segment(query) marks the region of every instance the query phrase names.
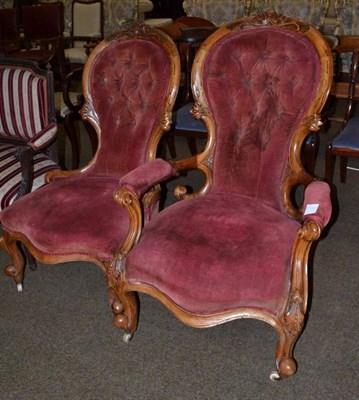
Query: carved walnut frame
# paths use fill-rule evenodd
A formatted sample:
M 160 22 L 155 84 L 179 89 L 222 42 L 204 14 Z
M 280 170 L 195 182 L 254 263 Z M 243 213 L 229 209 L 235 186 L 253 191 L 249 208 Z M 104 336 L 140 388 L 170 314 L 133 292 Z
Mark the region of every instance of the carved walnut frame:
M 167 296 L 156 288 L 145 284 L 127 282 L 124 264 L 125 253 L 120 256 L 121 262 L 117 264 L 118 282 L 118 301 L 113 302 L 114 324 L 125 331 L 124 341 L 129 340 L 137 329 L 138 317 L 138 304 L 135 292 L 143 292 L 159 300 L 183 323 L 199 328 L 210 327 L 240 318 L 253 318 L 267 322 L 277 330 L 279 337 L 276 352 L 276 370 L 271 375 L 271 380 L 293 375 L 297 368 L 293 355 L 293 348 L 303 328 L 308 298 L 308 256 L 312 242 L 319 238 L 322 228 L 316 221 L 306 221 L 299 230 L 293 247 L 291 263 L 292 267 L 290 289 L 281 309 L 276 316 L 253 308 L 243 308 L 205 316 L 193 314 L 179 307 Z M 188 194 L 184 186 L 175 187 L 175 195 L 178 200 L 205 195 L 212 185 L 212 174 L 213 154 L 216 141 L 214 123 L 201 82 L 203 63 L 209 49 L 213 44 L 232 31 L 257 27 L 278 27 L 294 31 L 306 37 L 316 48 L 321 61 L 321 80 L 314 99 L 301 123 L 294 133 L 290 146 L 287 172 L 282 185 L 282 206 L 289 217 L 302 221 L 302 212 L 291 202 L 291 191 L 300 184 L 306 186 L 315 179 L 303 169 L 300 155 L 303 142 L 310 131 L 318 131 L 321 125 L 320 114 L 328 95 L 332 77 L 332 57 L 330 48 L 317 30 L 300 21 L 270 11 L 261 15 L 249 17 L 217 30 L 202 46 L 196 55 L 192 72 L 192 89 L 195 101 L 192 112 L 195 117 L 202 120 L 207 126 L 208 138 L 203 152 L 184 160 L 172 161 L 174 168 L 178 170 L 199 169 L 205 174 L 205 183 L 199 191 L 193 194 Z M 133 224 L 128 236 L 130 249 L 138 240 L 140 233 L 140 215 L 139 204 L 135 194 L 124 191 L 118 191 L 116 200 L 126 208 Z
M 180 78 L 180 61 L 176 45 L 166 34 L 159 30 L 150 28 L 142 23 L 137 22 L 129 28 L 119 32 L 104 40 L 92 51 L 84 68 L 83 77 L 83 86 L 85 102 L 81 112 L 83 119 L 92 124 L 96 131 L 98 138 L 98 146 L 97 151 L 92 160 L 85 166 L 78 170 L 66 171 L 51 171 L 46 176 L 46 182 L 49 183 L 56 179 L 63 179 L 67 177 L 84 173 L 90 169 L 96 162 L 98 154 L 101 148 L 101 141 L 102 133 L 99 119 L 94 108 L 90 88 L 90 73 L 94 62 L 113 41 L 135 38 L 158 42 L 167 52 L 171 67 L 169 84 L 165 101 L 164 101 L 159 124 L 154 128 L 150 138 L 146 157 L 148 161 L 155 159 L 159 142 L 164 132 L 170 129 L 172 121 L 172 109 L 176 99 Z M 19 291 L 23 282 L 25 263 L 17 243 L 22 242 L 37 260 L 46 264 L 55 264 L 73 261 L 86 261 L 94 263 L 100 267 L 107 279 L 110 303 L 114 303 L 114 290 L 116 281 L 114 273 L 116 265 L 137 241 L 143 222 L 142 212 L 146 207 L 150 211 L 156 204 L 160 196 L 160 187 L 156 186 L 146 193 L 140 200 L 130 192 L 121 189 L 113 195 L 117 201 L 128 208 L 131 221 L 129 232 L 111 262 L 104 261 L 99 258 L 83 254 L 58 255 L 46 254 L 38 250 L 27 237 L 21 234 L 12 234 L 5 232 L 0 238 L 0 248 L 4 249 L 11 257 L 11 264 L 4 269 L 5 274 L 13 278 L 18 285 Z

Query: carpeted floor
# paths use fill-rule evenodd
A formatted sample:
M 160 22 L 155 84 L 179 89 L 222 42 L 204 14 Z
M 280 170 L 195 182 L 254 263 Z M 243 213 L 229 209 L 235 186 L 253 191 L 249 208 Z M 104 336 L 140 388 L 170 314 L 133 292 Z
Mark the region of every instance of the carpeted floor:
M 27 271 L 23 293 L 17 293 L 15 283 L 1 272 L 9 259 L 0 251 L 0 400 L 182 400 L 289 399 L 357 399 L 359 395 L 358 373 L 359 369 L 359 318 L 357 308 L 359 301 L 359 215 L 358 211 L 359 189 L 359 172 L 348 171 L 347 184 L 339 184 L 336 173 L 335 185 L 338 208 L 331 227 L 316 247 L 312 272 L 312 293 L 309 316 L 305 329 L 295 348 L 295 356 L 298 362 L 298 372 L 293 378 L 273 383 L 268 377 L 274 367 L 274 356 L 277 337 L 275 330 L 265 323 L 252 320 L 242 320 L 203 330 L 187 327 L 174 318 L 161 304 L 147 296 L 141 296 L 141 313 L 138 331 L 129 345 L 122 342 L 122 333 L 112 325 L 112 313 L 107 302 L 105 279 L 98 267 L 88 263 L 71 263 L 54 266 L 39 265 L 38 271 Z M 329 138 L 321 135 L 322 142 L 316 173 L 322 177 L 324 172 L 323 159 L 325 142 Z M 197 181 L 197 177 L 190 175 L 188 180 Z M 183 148 L 185 144 L 179 140 L 176 144 Z

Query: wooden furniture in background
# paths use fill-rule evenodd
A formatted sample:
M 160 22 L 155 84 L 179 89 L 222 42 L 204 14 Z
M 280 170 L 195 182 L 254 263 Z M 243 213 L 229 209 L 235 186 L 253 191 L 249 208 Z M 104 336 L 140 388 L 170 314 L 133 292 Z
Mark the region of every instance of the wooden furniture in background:
M 338 45 L 334 50 L 337 55 L 336 60 L 341 61 L 340 55 L 343 53 L 349 53 L 351 56 L 351 62 L 350 66 L 349 77 L 344 81 L 339 78 L 344 74 L 340 71 L 330 93 L 334 97 L 336 101 L 344 99 L 345 103 L 344 115 L 337 118 L 332 118 L 332 120 L 341 122 L 341 128 L 335 138 L 327 144 L 326 153 L 326 162 L 325 175 L 327 180 L 331 183 L 333 176 L 333 166 L 336 156 L 340 156 L 340 178 L 341 182 L 345 182 L 347 169 L 348 157 L 359 157 L 359 117 L 355 117 L 355 106 L 359 98 L 359 36 L 340 36 Z

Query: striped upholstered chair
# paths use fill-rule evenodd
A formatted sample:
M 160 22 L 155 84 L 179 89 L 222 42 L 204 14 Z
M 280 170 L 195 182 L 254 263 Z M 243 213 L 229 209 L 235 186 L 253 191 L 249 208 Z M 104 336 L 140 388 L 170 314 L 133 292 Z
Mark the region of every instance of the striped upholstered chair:
M 44 176 L 48 171 L 60 168 L 52 159 L 46 150 L 55 139 L 57 128 L 54 112 L 53 77 L 51 72 L 40 69 L 36 63 L 28 61 L 3 58 L 0 62 L 0 209 L 4 209 L 20 197 L 36 189 L 45 183 Z

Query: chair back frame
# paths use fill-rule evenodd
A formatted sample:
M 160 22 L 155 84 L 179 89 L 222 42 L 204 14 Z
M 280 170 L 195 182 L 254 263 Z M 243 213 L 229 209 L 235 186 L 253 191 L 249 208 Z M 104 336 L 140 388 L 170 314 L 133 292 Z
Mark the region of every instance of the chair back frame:
M 288 152 L 288 167 L 282 183 L 282 207 L 292 218 L 298 218 L 300 214 L 292 201 L 293 189 L 298 186 L 307 185 L 314 180 L 313 176 L 306 172 L 301 161 L 301 149 L 309 131 L 315 132 L 319 130 L 322 123 L 319 114 L 325 104 L 331 83 L 333 70 L 331 50 L 316 29 L 311 29 L 309 25 L 299 20 L 289 18 L 275 12 L 270 12 L 263 15 L 254 15 L 243 20 L 244 22 L 235 22 L 219 29 L 207 39 L 197 53 L 193 64 L 192 75 L 192 90 L 195 100 L 192 112 L 196 119 L 200 119 L 205 123 L 208 134 L 207 143 L 203 151 L 195 157 L 197 162 L 198 168 L 204 172 L 206 180 L 200 191 L 194 194 L 178 193 L 179 199 L 206 194 L 210 190 L 213 184 L 213 163 L 216 144 L 216 126 L 206 98 L 203 83 L 203 66 L 209 53 L 208 49 L 214 47 L 221 39 L 235 31 L 249 29 L 256 27 L 266 27 L 277 26 L 295 32 L 305 37 L 315 45 L 319 57 L 322 61 L 321 66 L 321 79 L 314 99 L 292 136 Z

